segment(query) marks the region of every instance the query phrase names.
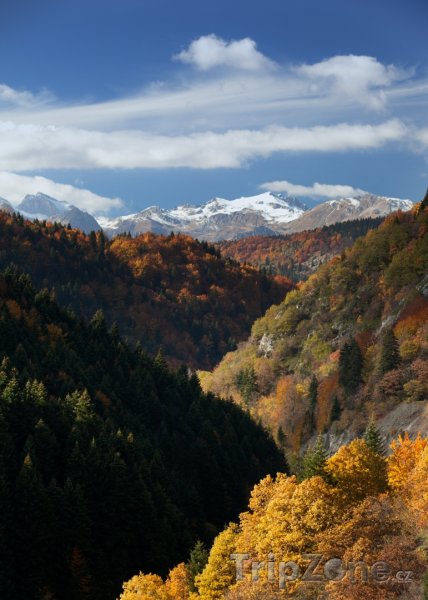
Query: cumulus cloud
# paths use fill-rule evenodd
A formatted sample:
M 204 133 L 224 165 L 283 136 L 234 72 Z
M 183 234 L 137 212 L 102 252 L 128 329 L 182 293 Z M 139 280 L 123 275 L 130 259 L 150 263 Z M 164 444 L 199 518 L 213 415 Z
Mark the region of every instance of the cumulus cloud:
M 406 125 L 395 119 L 376 125 L 356 125 L 345 123 L 329 126 L 319 126 L 308 128 L 292 128 L 273 126 L 258 130 L 240 129 L 218 133 L 208 131 L 186 135 L 172 136 L 155 135 L 139 131 L 121 131 L 105 132 L 59 127 L 49 127 L 29 125 L 17 125 L 11 122 L 0 122 L 0 168 L 9 171 L 78 168 L 82 169 L 115 168 L 129 169 L 144 168 L 188 167 L 202 169 L 240 167 L 252 159 L 269 156 L 276 152 L 331 152 L 378 148 L 392 141 L 402 140 L 407 134 Z
M 264 183 L 260 185 L 260 189 L 276 192 L 284 192 L 292 196 L 299 197 L 324 198 L 332 198 L 357 196 L 366 193 L 364 190 L 347 185 L 337 184 L 323 184 L 316 182 L 312 186 L 307 186 L 298 184 L 294 184 L 285 180 L 281 180 L 279 181 L 273 181 Z
M 65 201 L 93 214 L 109 212 L 112 208 L 118 208 L 123 206 L 122 200 L 118 198 L 111 198 L 98 195 L 86 189 L 77 188 L 71 185 L 59 183 L 45 177 L 21 175 L 15 173 L 0 171 L 0 196 L 10 201 L 13 205 L 17 205 L 27 194 L 35 194 L 39 192 L 46 194 L 59 200 Z
M 383 65 L 375 57 L 360 55 L 339 55 L 324 60 L 318 63 L 301 65 L 295 69 L 297 73 L 306 77 L 312 82 L 312 90 L 315 92 L 335 94 L 350 97 L 364 104 L 369 104 L 372 108 L 379 109 L 384 107 L 386 98 L 383 88 L 387 88 L 396 82 L 407 78 L 411 75 L 412 71 L 400 69 L 393 65 Z
M 52 101 L 54 98 L 52 94 L 46 90 L 44 90 L 38 94 L 27 91 L 19 91 L 5 84 L 0 84 L 0 105 L 24 107 L 27 108 L 32 107 Z
M 257 50 L 257 46 L 254 40 L 247 38 L 237 40 L 227 41 L 213 34 L 199 37 L 191 43 L 188 48 L 173 57 L 174 59 L 191 65 L 202 71 L 206 71 L 216 67 L 224 67 L 254 71 L 271 68 L 275 65 L 273 62 Z

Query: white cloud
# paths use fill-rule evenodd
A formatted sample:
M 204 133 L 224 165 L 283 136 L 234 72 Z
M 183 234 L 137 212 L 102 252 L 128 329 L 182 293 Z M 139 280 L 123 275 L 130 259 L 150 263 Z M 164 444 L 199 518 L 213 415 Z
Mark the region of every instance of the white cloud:
M 295 69 L 297 73 L 307 77 L 312 83 L 312 90 L 315 92 L 333 94 L 350 97 L 359 102 L 366 104 L 375 109 L 380 109 L 384 107 L 386 99 L 383 89 L 389 87 L 394 83 L 406 79 L 412 75 L 414 71 L 400 69 L 393 65 L 383 65 L 375 57 L 360 55 L 344 55 L 332 57 L 311 65 L 305 64 Z
M 39 192 L 46 194 L 57 199 L 71 203 L 81 209 L 94 214 L 107 212 L 114 208 L 118 208 L 123 206 L 122 200 L 118 198 L 111 198 L 98 195 L 86 189 L 80 189 L 67 184 L 63 184 L 55 182 L 47 178 L 39 176 L 33 176 L 19 175 L 15 173 L 0 171 L 0 196 L 10 201 L 13 205 L 17 205 L 27 194 L 35 194 Z
M 226 41 L 212 33 L 211 35 L 203 36 L 191 42 L 188 49 L 182 51 L 173 57 L 176 60 L 193 65 L 199 70 L 204 71 L 217 67 L 224 67 L 254 71 L 271 68 L 274 66 L 273 62 L 257 50 L 257 46 L 254 40 L 247 38 L 238 40 Z
M 423 147 L 428 147 L 428 128 L 421 128 L 416 134 L 416 140 L 421 143 Z
M 274 192 L 284 192 L 292 196 L 299 197 L 326 198 L 349 197 L 361 195 L 366 193 L 364 190 L 347 185 L 337 184 L 323 184 L 316 182 L 312 186 L 307 186 L 298 184 L 294 184 L 285 180 L 273 181 L 264 183 L 260 185 L 260 188 L 266 190 Z
M 44 90 L 38 94 L 34 94 L 28 91 L 18 91 L 5 84 L 0 84 L 0 105 L 8 105 L 28 108 L 37 106 L 52 101 L 54 98 L 50 92 Z
M 21 171 L 68 168 L 92 169 L 105 168 L 120 168 L 124 169 L 145 168 L 189 167 L 201 169 L 240 167 L 252 159 L 269 156 L 276 152 L 334 152 L 378 148 L 390 142 L 404 139 L 408 132 L 406 126 L 398 120 L 391 120 L 377 125 L 355 125 L 344 123 L 336 125 L 305 128 L 273 126 L 257 130 L 230 130 L 223 133 L 205 132 L 176 136 L 161 136 L 138 131 L 123 131 L 105 132 L 59 127 L 46 127 L 30 125 L 17 125 L 11 122 L 0 122 L 0 170 Z

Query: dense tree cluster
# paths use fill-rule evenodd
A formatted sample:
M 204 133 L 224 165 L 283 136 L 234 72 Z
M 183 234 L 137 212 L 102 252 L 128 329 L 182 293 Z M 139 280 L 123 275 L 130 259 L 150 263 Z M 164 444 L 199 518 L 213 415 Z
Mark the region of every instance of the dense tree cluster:
M 183 582 L 187 573 L 187 587 L 180 587 L 180 595 L 170 597 L 171 581 L 177 578 L 177 570 L 172 570 L 166 582 L 151 575 L 140 574 L 125 584 L 121 600 L 173 600 L 266 600 L 292 598 L 303 600 L 353 600 L 418 599 L 424 597 L 424 574 L 427 569 L 427 558 L 419 530 L 427 525 L 428 505 L 428 454 L 427 439 L 400 437 L 392 443 L 392 453 L 387 459 L 379 451 L 376 429 L 372 423 L 366 432 L 369 440 L 377 439 L 375 450 L 363 439 L 356 439 L 328 458 L 319 439 L 316 448 L 311 450 L 311 467 L 302 481 L 279 473 L 276 478 L 266 477 L 253 489 L 247 511 L 240 515 L 239 523 L 230 525 L 215 539 L 204 570 L 194 577 L 184 564 L 177 566 Z M 382 562 L 384 579 L 376 579 L 376 564 Z M 400 575 L 405 572 L 412 574 L 408 582 Z M 237 577 L 237 564 L 241 570 L 241 581 Z M 313 559 L 312 571 L 306 570 Z
M 225 396 L 232 396 L 237 403 L 248 405 L 252 414 L 266 425 L 278 439 L 279 425 L 289 453 L 295 453 L 314 435 L 332 427 L 337 434 L 349 430 L 360 434 L 371 413 L 385 414 L 400 402 L 407 401 L 428 400 L 428 209 L 419 203 L 411 212 L 392 214 L 342 254 L 319 268 L 315 274 L 288 294 L 282 303 L 269 309 L 263 317 L 254 323 L 251 336 L 238 350 L 227 354 L 213 372 L 201 377 L 203 388 Z M 251 373 L 251 396 L 242 384 L 245 373 Z
M 347 248 L 351 247 L 357 238 L 363 236 L 370 230 L 379 226 L 383 218 L 368 218 L 339 223 L 312 230 L 287 235 L 269 236 L 254 236 L 232 241 L 226 241 L 216 244 L 223 256 L 231 258 L 240 262 L 256 266 L 266 273 L 285 276 L 296 282 L 306 279 L 318 269 L 320 265 L 335 256 L 339 255 Z
M 138 347 L 132 348 L 124 342 L 114 327 L 109 330 L 99 310 L 88 325 L 68 311 L 60 309 L 48 291 L 35 292 L 28 277 L 9 267 L 0 277 L 0 594 L 2 600 L 55 598 L 106 600 L 117 597 L 122 581 L 141 569 L 165 573 L 171 565 L 185 559 L 198 538 L 208 543 L 219 529 L 244 507 L 250 487 L 268 472 L 284 468 L 283 458 L 268 435 L 235 405 L 202 392 L 197 379 L 184 367 L 170 372 L 161 354 L 152 360 Z
M 273 303 L 281 300 L 292 285 L 284 278 L 269 278 L 250 265 L 242 266 L 230 259 L 222 259 L 214 247 L 181 234 L 162 236 L 149 233 L 133 238 L 127 235 L 118 236 L 111 242 L 101 232 L 86 234 L 58 224 L 28 222 L 16 214 L 0 213 L 0 268 L 5 268 L 12 262 L 30 275 L 35 286 L 53 291 L 60 305 L 71 306 L 78 315 L 89 319 L 95 311 L 102 308 L 108 323 L 116 322 L 121 333 L 132 341 L 139 341 L 148 352 L 155 354 L 161 346 L 165 356 L 174 366 L 184 362 L 193 367 L 212 368 L 223 355 L 249 334 L 252 323 Z

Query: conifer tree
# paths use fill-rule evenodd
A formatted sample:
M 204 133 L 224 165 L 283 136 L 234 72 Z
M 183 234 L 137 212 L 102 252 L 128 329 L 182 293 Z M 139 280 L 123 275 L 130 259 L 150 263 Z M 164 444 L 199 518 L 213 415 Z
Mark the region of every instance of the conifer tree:
M 341 412 L 341 408 L 337 395 L 335 395 L 333 399 L 331 413 L 331 418 L 330 416 L 331 422 L 333 422 L 339 420 Z
M 315 426 L 315 415 L 318 398 L 318 383 L 317 379 L 314 374 L 310 382 L 308 399 L 309 401 L 309 418 L 311 429 L 312 431 Z
M 381 352 L 379 368 L 381 374 L 384 374 L 391 370 L 396 368 L 400 362 L 400 358 L 398 342 L 392 328 L 389 328 L 385 333 L 382 339 Z
M 326 473 L 325 469 L 328 457 L 324 442 L 322 435 L 318 435 L 317 439 L 313 447 L 310 448 L 306 451 L 303 462 L 303 478 L 308 478 L 316 476 L 326 477 Z
M 355 393 L 361 382 L 363 363 L 363 357 L 357 341 L 353 338 L 350 342 L 345 344 L 341 350 L 339 358 L 339 382 L 348 394 Z
M 419 212 L 423 212 L 427 207 L 428 209 L 428 188 L 427 190 L 424 199 L 423 199 L 419 208 Z
M 384 439 L 381 434 L 379 430 L 376 426 L 374 419 L 372 418 L 369 423 L 365 431 L 364 435 L 364 439 L 368 447 L 381 456 L 385 456 L 385 446 Z
M 208 560 L 209 553 L 204 544 L 198 539 L 190 554 L 189 559 L 186 565 L 188 571 L 191 579 L 191 587 L 192 591 L 196 590 L 194 583 L 195 577 L 201 573 L 204 569 Z

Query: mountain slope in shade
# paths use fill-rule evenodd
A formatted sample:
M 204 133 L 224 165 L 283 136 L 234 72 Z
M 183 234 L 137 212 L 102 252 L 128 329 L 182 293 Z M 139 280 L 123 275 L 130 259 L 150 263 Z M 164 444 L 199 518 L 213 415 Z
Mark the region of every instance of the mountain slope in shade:
M 307 211 L 294 221 L 287 226 L 287 232 L 291 233 L 301 231 L 314 229 L 320 227 L 331 225 L 335 223 L 359 219 L 382 217 L 398 210 L 406 211 L 411 209 L 413 205 L 412 200 L 404 199 L 392 198 L 370 194 L 355 197 L 336 199 L 322 203 Z
M 251 197 L 243 197 L 233 200 L 215 198 L 200 206 L 183 205 L 170 210 L 163 209 L 155 206 L 146 209 L 138 213 L 114 219 L 101 219 L 100 223 L 107 234 L 112 235 L 129 232 L 133 235 L 148 231 L 159 233 L 168 234 L 172 231 L 186 233 L 192 236 L 210 241 L 215 241 L 251 235 L 261 227 L 265 233 L 274 233 L 281 230 L 284 225 L 300 217 L 305 211 L 304 205 L 292 198 L 285 198 L 270 192 Z
M 70 224 L 73 228 L 78 228 L 87 233 L 91 231 L 99 231 L 101 227 L 93 216 L 85 211 L 81 210 L 75 206 L 63 201 L 58 200 L 45 194 L 39 193 L 33 195 L 27 195 L 23 200 L 15 209 L 27 218 L 34 220 L 34 219 L 59 222 L 65 225 Z
M 215 248 L 184 235 L 160 236 L 150 233 L 133 238 L 118 236 L 110 242 L 101 231 L 89 236 L 80 231 L 46 223 L 26 221 L 14 214 L 0 213 L 0 270 L 12 263 L 30 275 L 36 286 L 52 288 L 58 301 L 62 306 L 71 306 L 77 315 L 90 318 L 97 309 L 102 309 L 109 324 L 116 323 L 121 333 L 134 342 L 140 342 L 144 349 L 155 355 L 161 346 L 163 354 L 171 364 L 185 363 L 194 368 L 210 368 L 229 350 L 248 335 L 253 321 L 265 312 L 272 303 L 279 302 L 292 287 L 290 282 L 284 278 L 273 279 L 265 276 L 253 267 L 223 259 Z

